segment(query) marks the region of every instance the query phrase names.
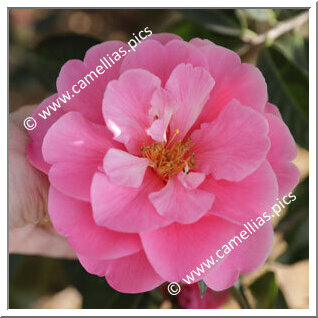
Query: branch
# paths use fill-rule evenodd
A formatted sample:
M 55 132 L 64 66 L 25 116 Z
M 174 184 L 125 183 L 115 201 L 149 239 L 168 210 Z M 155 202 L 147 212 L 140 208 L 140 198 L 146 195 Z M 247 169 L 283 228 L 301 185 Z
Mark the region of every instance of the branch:
M 251 48 L 256 47 L 262 45 L 266 43 L 271 43 L 281 36 L 296 28 L 301 26 L 306 23 L 309 19 L 309 11 L 306 11 L 298 15 L 285 21 L 280 22 L 273 28 L 259 35 L 252 37 L 245 35 L 243 39 L 248 43 L 244 45 L 238 50 L 238 54 L 241 56 L 246 54 Z

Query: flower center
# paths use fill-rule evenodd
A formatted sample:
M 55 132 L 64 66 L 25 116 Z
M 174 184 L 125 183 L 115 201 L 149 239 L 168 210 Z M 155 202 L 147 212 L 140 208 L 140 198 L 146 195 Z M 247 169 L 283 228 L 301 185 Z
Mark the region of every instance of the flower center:
M 171 177 L 177 174 L 183 170 L 186 173 L 188 173 L 190 169 L 194 167 L 194 153 L 189 152 L 193 145 L 189 137 L 183 144 L 180 140 L 172 143 L 175 138 L 180 131 L 176 129 L 175 133 L 168 143 L 164 142 L 155 142 L 150 145 L 141 147 L 142 156 L 150 160 L 151 162 L 150 167 L 152 167 L 156 172 L 164 181 L 168 181 L 169 177 Z

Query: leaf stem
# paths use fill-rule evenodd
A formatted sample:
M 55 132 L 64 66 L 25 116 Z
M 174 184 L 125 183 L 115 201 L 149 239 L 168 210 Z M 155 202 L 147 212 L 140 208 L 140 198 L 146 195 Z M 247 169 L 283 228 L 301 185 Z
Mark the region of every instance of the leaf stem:
M 263 33 L 256 36 L 251 36 L 247 33 L 243 36 L 243 40 L 247 43 L 238 50 L 238 54 L 241 56 L 245 55 L 252 48 L 256 46 L 273 43 L 276 39 L 290 31 L 308 22 L 309 18 L 309 14 L 308 9 L 298 15 L 289 19 L 278 23 L 271 29 Z

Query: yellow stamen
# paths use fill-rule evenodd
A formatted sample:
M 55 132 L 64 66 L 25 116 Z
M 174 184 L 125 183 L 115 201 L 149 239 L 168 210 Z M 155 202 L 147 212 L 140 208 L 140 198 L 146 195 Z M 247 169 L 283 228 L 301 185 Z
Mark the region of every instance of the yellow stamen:
M 171 177 L 177 174 L 183 170 L 187 174 L 194 166 L 194 153 L 188 153 L 193 146 L 189 137 L 183 144 L 181 141 L 177 141 L 170 147 L 171 143 L 179 133 L 178 128 L 168 143 L 160 142 L 155 142 L 150 145 L 141 147 L 142 156 L 149 159 L 151 163 L 149 166 L 153 168 L 159 176 L 161 176 L 164 181 L 166 181 Z

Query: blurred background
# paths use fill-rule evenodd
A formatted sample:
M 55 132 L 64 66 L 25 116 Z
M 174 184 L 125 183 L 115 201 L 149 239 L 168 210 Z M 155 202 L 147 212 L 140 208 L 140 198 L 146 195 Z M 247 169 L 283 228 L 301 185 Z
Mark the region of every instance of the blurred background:
M 27 104 L 39 104 L 43 99 L 56 91 L 55 82 L 61 66 L 69 59 L 83 59 L 87 49 L 98 43 L 109 40 L 128 41 L 134 33 L 148 26 L 154 33 L 171 32 L 180 35 L 185 41 L 195 37 L 205 38 L 237 52 L 244 62 L 252 63 L 261 69 L 268 85 L 269 101 L 277 105 L 298 146 L 298 155 L 295 161 L 301 172 L 301 182 L 294 191 L 298 199 L 288 207 L 274 225 L 275 229 L 274 243 L 269 259 L 261 269 L 251 274 L 241 275 L 239 288 L 253 308 L 308 308 L 309 295 L 308 284 L 308 270 L 309 244 L 308 227 L 309 221 L 308 208 L 309 198 L 308 133 L 309 99 L 308 74 L 308 11 L 296 9 L 184 9 L 180 10 L 162 9 L 93 9 L 89 10 L 73 9 L 9 9 L 9 83 L 10 113 Z M 231 292 L 217 293 L 208 290 L 202 301 L 198 286 L 191 288 L 184 286 L 177 297 L 168 295 L 165 285 L 150 292 L 134 295 L 122 294 L 109 287 L 104 279 L 88 274 L 77 261 L 55 259 L 36 256 L 9 255 L 9 308 L 240 308 L 239 298 Z

